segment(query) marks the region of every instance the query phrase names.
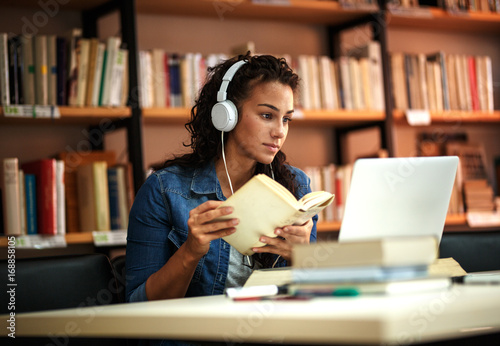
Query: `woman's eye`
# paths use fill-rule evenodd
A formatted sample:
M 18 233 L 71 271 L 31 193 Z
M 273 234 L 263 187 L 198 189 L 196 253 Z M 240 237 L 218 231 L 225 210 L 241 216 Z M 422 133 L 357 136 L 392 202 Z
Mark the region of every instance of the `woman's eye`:
M 273 116 L 269 113 L 264 113 L 263 112 L 262 117 L 266 119 L 269 119 Z
M 288 123 L 292 121 L 294 119 L 285 117 L 284 119 L 283 117 L 283 122 L 286 123 Z

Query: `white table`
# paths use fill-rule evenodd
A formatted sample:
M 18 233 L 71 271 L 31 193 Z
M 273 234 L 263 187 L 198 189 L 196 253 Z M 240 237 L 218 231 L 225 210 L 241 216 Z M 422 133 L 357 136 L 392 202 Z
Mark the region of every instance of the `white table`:
M 21 313 L 16 315 L 16 337 L 29 336 L 102 337 L 165 338 L 215 341 L 295 343 L 312 344 L 356 343 L 377 344 L 387 343 L 406 344 L 419 341 L 429 341 L 468 336 L 484 333 L 496 333 L 500 331 L 500 285 L 455 285 L 449 290 L 410 295 L 390 296 L 371 296 L 320 298 L 304 301 L 269 301 L 235 302 L 223 296 L 215 296 L 91 307 L 32 313 Z M 4 314 L 1 319 L 5 325 L 7 319 Z

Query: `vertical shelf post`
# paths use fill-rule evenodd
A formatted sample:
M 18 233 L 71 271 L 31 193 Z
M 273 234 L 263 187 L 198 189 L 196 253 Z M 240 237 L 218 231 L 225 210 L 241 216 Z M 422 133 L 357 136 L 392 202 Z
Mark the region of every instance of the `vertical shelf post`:
M 138 52 L 137 35 L 136 12 L 136 5 L 135 0 L 122 0 L 120 4 L 122 40 L 128 50 L 128 61 L 129 83 L 128 104 L 131 108 L 131 116 L 128 122 L 127 131 L 127 141 L 128 145 L 129 161 L 132 162 L 134 182 L 134 188 L 136 193 L 142 185 L 144 181 L 144 170 L 142 136 L 142 113 L 138 97 L 139 93 L 138 70 Z
M 382 68 L 384 92 L 385 112 L 385 117 L 384 126 L 381 126 L 381 141 L 382 147 L 386 148 L 389 157 L 393 157 L 395 155 L 394 150 L 393 127 L 393 111 L 391 77 L 390 65 L 389 61 L 390 57 L 388 51 L 387 27 L 386 14 L 387 8 L 385 0 L 378 0 L 379 10 L 376 14 L 373 14 L 374 19 L 371 23 L 373 35 L 373 39 L 380 43 L 381 52 Z

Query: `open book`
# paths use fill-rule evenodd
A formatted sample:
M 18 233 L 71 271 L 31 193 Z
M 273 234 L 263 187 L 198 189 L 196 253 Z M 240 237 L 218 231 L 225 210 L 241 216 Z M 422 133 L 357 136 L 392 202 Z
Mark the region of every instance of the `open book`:
M 252 248 L 266 245 L 258 240 L 262 236 L 275 237 L 274 229 L 289 225 L 302 225 L 324 208 L 332 203 L 334 199 L 334 195 L 328 192 L 322 191 L 312 192 L 304 196 L 298 201 L 284 186 L 263 174 L 257 174 L 230 197 L 219 207 L 231 206 L 235 209 L 232 214 L 222 217 L 216 220 L 238 218 L 240 222 L 236 227 L 236 232 L 223 238 L 226 241 L 244 255 L 253 255 Z

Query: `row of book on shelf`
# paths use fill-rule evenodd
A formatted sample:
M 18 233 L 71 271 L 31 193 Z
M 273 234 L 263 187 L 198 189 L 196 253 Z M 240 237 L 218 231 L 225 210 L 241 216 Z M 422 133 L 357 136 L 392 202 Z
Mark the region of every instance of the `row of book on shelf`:
M 126 229 L 128 225 L 128 214 L 134 197 L 130 164 L 117 164 L 114 152 L 62 152 L 55 158 L 46 158 L 22 163 L 15 157 L 2 159 L 2 208 L 4 221 L 0 223 L 4 235 L 29 235 L 33 234 L 56 235 L 77 232 L 105 231 Z
M 423 109 L 433 111 L 470 111 L 493 112 L 494 104 L 492 61 L 489 56 L 476 56 L 461 54 L 447 54 L 441 51 L 433 54 L 427 54 L 391 53 L 391 63 L 394 103 L 396 108 L 401 110 L 412 109 Z
M 285 55 L 286 60 L 302 79 L 302 90 L 296 106 L 305 109 L 325 109 L 329 110 L 344 109 L 350 110 L 359 109 L 384 110 L 382 65 L 380 45 L 377 41 L 372 41 L 361 47 L 350 50 L 347 55 L 334 60 L 326 56 L 300 55 L 296 57 Z M 192 106 L 199 90 L 206 78 L 208 68 L 227 58 L 226 54 L 212 54 L 205 56 L 199 53 L 173 54 L 167 52 L 163 49 L 158 48 L 149 50 L 140 50 L 139 55 L 140 98 L 142 107 L 188 107 Z
M 470 0 L 466 1 L 460 0 L 388 0 L 388 7 L 392 9 L 396 9 L 400 7 L 406 8 L 410 8 L 428 7 L 428 6 L 441 8 L 450 12 L 456 13 L 459 12 L 469 12 L 500 13 L 500 0 Z
M 83 38 L 81 29 L 74 28 L 64 36 L 48 35 L 37 35 L 31 36 L 0 33 L 0 104 L 4 106 L 13 105 L 58 105 L 81 106 L 122 106 L 126 104 L 128 99 L 128 50 L 121 48 L 121 37 L 109 37 L 105 43 L 96 38 Z

